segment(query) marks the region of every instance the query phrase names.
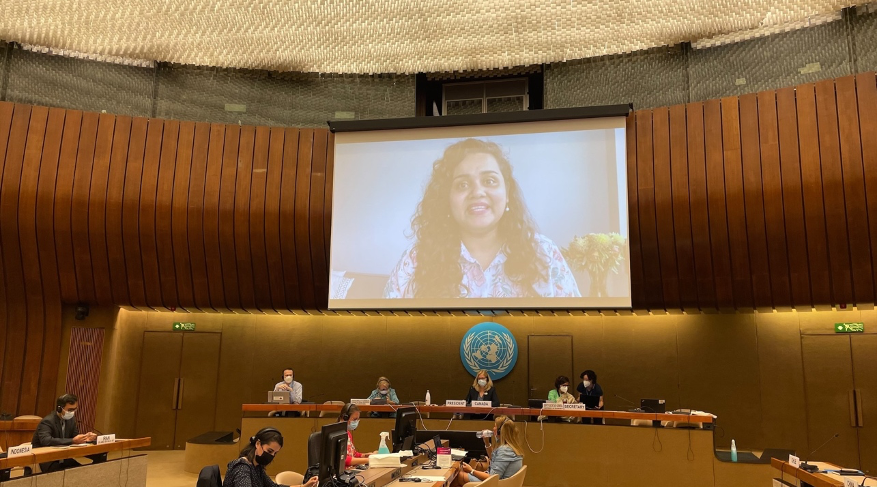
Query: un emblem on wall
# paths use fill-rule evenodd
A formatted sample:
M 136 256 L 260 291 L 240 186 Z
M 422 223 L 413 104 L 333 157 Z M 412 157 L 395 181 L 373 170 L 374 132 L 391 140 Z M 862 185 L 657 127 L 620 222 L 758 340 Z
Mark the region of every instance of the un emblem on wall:
M 512 333 L 500 324 L 491 322 L 486 322 L 477 325 L 470 329 L 464 336 L 461 342 L 460 352 L 462 361 L 469 373 L 475 376 L 479 370 L 485 369 L 493 380 L 500 379 L 509 373 L 516 363 L 518 355 L 518 349 L 516 341 Z

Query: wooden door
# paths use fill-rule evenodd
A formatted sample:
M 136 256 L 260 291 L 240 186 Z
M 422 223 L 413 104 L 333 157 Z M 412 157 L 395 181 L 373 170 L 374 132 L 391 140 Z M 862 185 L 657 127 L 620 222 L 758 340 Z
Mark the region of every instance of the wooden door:
M 201 434 L 214 430 L 215 426 L 216 401 L 221 333 L 190 333 L 183 335 L 182 358 L 179 372 L 180 387 L 176 418 L 175 449 L 184 449 L 186 441 Z
M 877 474 L 877 335 L 856 335 L 851 337 L 854 379 L 857 396 L 858 418 L 858 432 L 860 464 L 859 468 L 873 476 Z
M 855 387 L 853 372 L 850 337 L 845 335 L 831 336 L 802 336 L 802 345 L 806 402 L 808 421 L 808 452 L 797 452 L 802 460 L 820 460 L 850 468 L 860 468 L 859 443 L 851 401 L 852 393 Z M 835 434 L 840 435 L 809 458 L 808 453 L 822 445 Z
M 183 343 L 183 335 L 175 332 L 144 332 L 140 374 L 139 392 L 136 404 L 130 404 L 133 409 L 136 405 L 136 420 L 135 425 L 136 437 L 152 437 L 151 448 L 156 450 L 173 449 L 176 424 L 177 380 L 179 374 Z
M 572 335 L 529 335 L 528 340 L 528 374 L 529 398 L 540 399 L 547 399 L 549 391 L 554 388 L 554 382 L 558 376 L 564 375 L 570 378 L 570 386 L 573 391 L 576 382 L 573 376 L 573 354 Z

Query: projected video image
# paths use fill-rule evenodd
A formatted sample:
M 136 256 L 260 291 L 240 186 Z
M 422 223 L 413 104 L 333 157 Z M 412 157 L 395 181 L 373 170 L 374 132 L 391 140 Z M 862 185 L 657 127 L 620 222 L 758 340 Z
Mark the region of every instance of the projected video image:
M 626 307 L 630 305 L 627 232 L 624 119 L 608 119 L 423 129 L 336 134 L 329 308 L 366 309 L 584 307 Z

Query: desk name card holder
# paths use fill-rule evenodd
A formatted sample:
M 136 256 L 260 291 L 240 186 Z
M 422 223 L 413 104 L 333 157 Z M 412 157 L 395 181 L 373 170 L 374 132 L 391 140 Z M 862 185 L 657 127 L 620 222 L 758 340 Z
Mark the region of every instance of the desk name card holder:
M 370 400 L 368 399 L 352 399 L 351 398 L 350 403 L 357 406 L 366 406 L 370 405 Z
M 438 447 L 436 451 L 437 452 L 436 463 L 438 467 L 447 469 L 451 467 L 452 457 L 451 452 L 451 448 L 447 447 Z
M 569 404 L 563 404 L 563 409 L 568 410 L 586 410 L 587 408 L 586 404 L 580 403 L 573 403 Z
M 843 479 L 844 483 L 844 487 L 859 487 L 859 484 L 855 481 L 849 478 L 845 478 Z
M 560 410 L 564 409 L 564 405 L 561 403 L 547 402 L 542 405 L 542 409 L 545 410 Z
M 465 407 L 467 406 L 466 401 L 467 400 L 446 400 L 445 406 L 448 407 Z
M 789 457 L 789 461 L 788 463 L 792 466 L 796 468 L 800 468 L 800 461 L 799 457 L 790 454 Z
M 10 458 L 27 455 L 30 455 L 32 452 L 32 444 L 30 443 L 25 444 L 13 447 L 10 447 L 7 453 L 7 457 Z
M 472 404 L 471 402 L 472 407 L 481 408 L 491 408 L 492 406 L 492 402 L 490 401 L 472 401 Z
M 114 443 L 116 439 L 116 438 L 115 434 L 108 434 L 104 435 L 101 435 L 97 437 L 96 444 L 99 445 L 109 443 Z

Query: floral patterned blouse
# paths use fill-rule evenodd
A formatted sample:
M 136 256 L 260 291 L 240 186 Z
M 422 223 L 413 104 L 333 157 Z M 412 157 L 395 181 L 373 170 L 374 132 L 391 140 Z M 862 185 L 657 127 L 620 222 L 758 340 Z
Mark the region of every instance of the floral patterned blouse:
M 476 298 L 512 298 L 525 296 L 522 287 L 511 280 L 504 272 L 504 264 L 506 260 L 505 247 L 500 251 L 488 267 L 484 269 L 471 255 L 462 242 L 459 260 L 463 273 L 461 285 L 461 297 Z M 557 246 L 548 238 L 540 234 L 535 235 L 540 256 L 547 262 L 547 278 L 536 282 L 533 287 L 540 297 L 577 297 L 581 296 L 573 274 Z M 404 252 L 391 275 L 384 291 L 384 298 L 414 298 L 413 276 L 417 263 L 417 256 L 413 245 Z

